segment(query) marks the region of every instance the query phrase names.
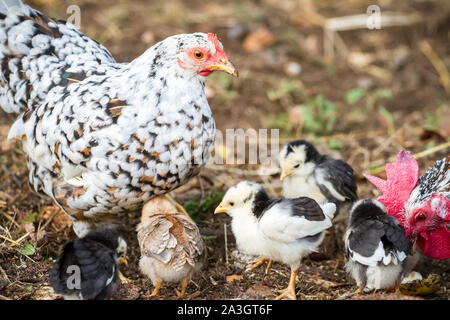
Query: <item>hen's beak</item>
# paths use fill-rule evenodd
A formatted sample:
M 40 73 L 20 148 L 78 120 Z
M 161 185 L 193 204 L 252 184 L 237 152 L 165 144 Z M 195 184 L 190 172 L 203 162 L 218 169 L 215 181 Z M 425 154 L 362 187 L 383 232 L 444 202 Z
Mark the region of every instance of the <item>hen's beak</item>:
M 225 59 L 219 59 L 218 62 L 209 66 L 208 66 L 207 70 L 212 71 L 223 71 L 232 75 L 238 77 L 238 72 L 235 66 L 229 61 Z
M 215 214 L 224 213 L 228 212 L 228 208 L 226 208 L 221 202 L 217 208 L 216 208 L 214 212 Z
M 289 172 L 285 170 L 282 170 L 281 177 L 280 175 L 280 180 L 285 180 L 283 179 L 293 174 L 293 172 Z

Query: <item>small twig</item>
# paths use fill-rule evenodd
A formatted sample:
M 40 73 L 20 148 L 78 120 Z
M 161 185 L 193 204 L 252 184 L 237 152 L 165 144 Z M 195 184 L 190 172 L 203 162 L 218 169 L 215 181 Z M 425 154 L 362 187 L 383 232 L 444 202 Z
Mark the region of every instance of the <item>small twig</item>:
M 450 148 L 450 141 L 447 142 L 429 149 L 425 150 L 413 155 L 416 159 L 420 159 L 438 152 L 444 150 L 448 148 Z M 375 175 L 381 173 L 385 171 L 385 166 L 382 166 L 369 171 L 368 174 L 373 175 Z M 390 157 L 387 162 L 391 162 L 395 161 L 395 157 Z
M 201 195 L 202 200 L 205 196 L 205 192 L 203 183 L 202 178 L 199 174 L 197 177 L 199 185 L 200 185 Z
M 21 244 L 13 240 L 2 235 L 0 235 L 0 238 L 5 240 L 17 246 L 21 246 L 19 245 Z
M 8 283 L 12 283 L 11 282 L 9 278 L 4 270 L 1 266 L 0 264 L 0 272 L 1 272 Z
M 20 225 L 10 216 L 6 213 L 5 212 L 1 212 L 3 216 L 4 216 L 13 223 L 16 227 L 20 228 Z
M 44 225 L 39 229 L 38 227 L 38 231 L 42 230 L 46 230 L 44 229 L 51 223 L 54 218 L 59 212 L 60 208 L 56 209 L 54 213 L 49 217 L 51 218 L 48 218 Z
M 333 273 L 337 273 L 336 272 L 340 264 L 340 261 L 338 260 L 337 259 L 336 264 L 334 268 Z
M 227 225 L 228 224 L 224 223 L 224 235 L 225 251 L 225 261 L 227 266 L 229 265 L 228 252 L 228 240 L 227 229 Z
M 31 233 L 29 232 L 27 233 L 18 239 L 16 240 L 19 244 L 28 237 Z
M 428 42 L 424 40 L 424 41 L 420 42 L 419 47 L 422 52 L 429 60 L 435 69 L 438 73 L 440 77 L 440 81 L 447 93 L 450 93 L 450 75 L 448 70 L 441 58 L 437 54 Z
M 0 300 L 8 300 L 6 301 L 13 300 L 9 298 L 2 295 L 0 295 Z
M 223 166 L 222 166 L 211 164 L 210 164 L 205 167 L 212 170 L 221 171 L 226 171 L 237 174 L 241 175 L 254 176 L 259 176 L 260 174 L 261 173 L 257 170 L 243 170 L 238 168 L 234 168 Z

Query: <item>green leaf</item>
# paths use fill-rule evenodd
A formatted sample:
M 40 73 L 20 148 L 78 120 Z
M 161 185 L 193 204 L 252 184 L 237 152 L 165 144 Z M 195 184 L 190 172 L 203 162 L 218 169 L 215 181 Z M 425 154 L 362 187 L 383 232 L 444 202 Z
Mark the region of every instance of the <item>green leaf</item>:
M 374 96 L 377 98 L 386 99 L 392 99 L 393 95 L 391 90 L 387 88 L 385 89 L 378 89 L 374 92 Z
M 335 140 L 329 140 L 328 143 L 329 148 L 337 150 L 341 150 L 343 146 L 343 143 L 341 141 Z
M 225 192 L 220 192 L 216 194 L 209 197 L 205 199 L 200 202 L 200 206 L 202 210 L 203 211 L 207 211 L 211 209 L 222 200 L 225 194 Z
M 204 199 L 199 202 L 194 201 L 192 200 L 188 200 L 184 205 L 185 210 L 186 210 L 193 220 L 196 221 L 200 218 L 201 213 L 204 213 L 211 210 L 212 209 L 222 200 L 225 193 L 226 192 L 219 192 Z
M 19 250 L 17 250 L 19 253 L 25 256 L 30 256 L 34 255 L 35 251 L 35 249 L 32 244 L 26 243 L 28 244 L 25 244 L 23 249 Z
M 426 144 L 425 149 L 426 150 L 428 150 L 435 147 L 436 145 L 435 141 L 430 141 L 430 142 Z
M 188 200 L 184 205 L 185 210 L 188 212 L 191 217 L 198 215 L 199 205 L 199 203 L 193 200 Z
M 31 292 L 33 290 L 33 286 L 32 285 L 28 285 L 27 287 L 26 285 L 26 290 Z
M 345 98 L 347 103 L 349 104 L 353 104 L 355 103 L 367 94 L 366 90 L 358 88 L 357 88 L 347 91 Z
M 201 235 L 201 238 L 206 241 L 213 240 L 214 240 L 218 237 L 214 235 L 211 236 Z
M 428 113 L 426 116 L 426 121 L 425 128 L 430 131 L 437 132 L 441 131 L 440 130 L 438 122 L 438 117 L 434 114 Z
M 30 223 L 34 223 L 36 221 L 37 213 L 29 213 L 27 214 L 26 214 L 24 218 L 21 221 L 21 223 L 25 223 L 23 224 Z
M 394 122 L 392 114 L 386 109 L 383 107 L 382 106 L 379 110 L 379 114 L 384 118 L 388 126 L 388 132 L 390 135 L 394 133 L 395 130 L 394 126 Z

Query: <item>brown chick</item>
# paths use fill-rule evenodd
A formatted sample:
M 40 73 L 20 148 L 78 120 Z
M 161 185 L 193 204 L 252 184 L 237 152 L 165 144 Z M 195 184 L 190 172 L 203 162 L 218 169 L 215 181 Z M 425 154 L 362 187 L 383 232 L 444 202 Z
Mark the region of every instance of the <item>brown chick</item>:
M 145 204 L 142 211 L 141 222 L 137 227 L 138 239 L 141 251 L 141 257 L 139 265 L 142 273 L 150 278 L 155 288 L 151 296 L 158 296 L 163 282 L 181 282 L 181 291 L 176 293 L 179 298 L 183 298 L 193 273 L 201 269 L 204 252 L 204 245 L 198 228 L 194 222 L 183 214 L 179 212 L 176 208 L 170 201 L 163 197 L 156 197 Z

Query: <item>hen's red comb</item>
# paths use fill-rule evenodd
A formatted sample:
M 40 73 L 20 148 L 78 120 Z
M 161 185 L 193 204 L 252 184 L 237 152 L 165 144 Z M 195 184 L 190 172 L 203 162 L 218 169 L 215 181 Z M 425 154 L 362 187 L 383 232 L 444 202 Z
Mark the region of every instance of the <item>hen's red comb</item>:
M 397 218 L 401 224 L 405 223 L 404 218 L 402 213 L 406 202 L 409 198 L 412 191 L 416 185 L 419 178 L 419 164 L 409 151 L 401 150 L 397 156 L 396 163 L 394 164 L 386 164 L 385 168 L 386 172 L 387 180 L 384 180 L 377 177 L 364 174 L 362 174 L 384 194 L 376 199 L 386 205 L 387 213 Z
M 217 48 L 219 45 L 219 40 L 217 35 L 213 33 L 208 33 L 208 38 Z

